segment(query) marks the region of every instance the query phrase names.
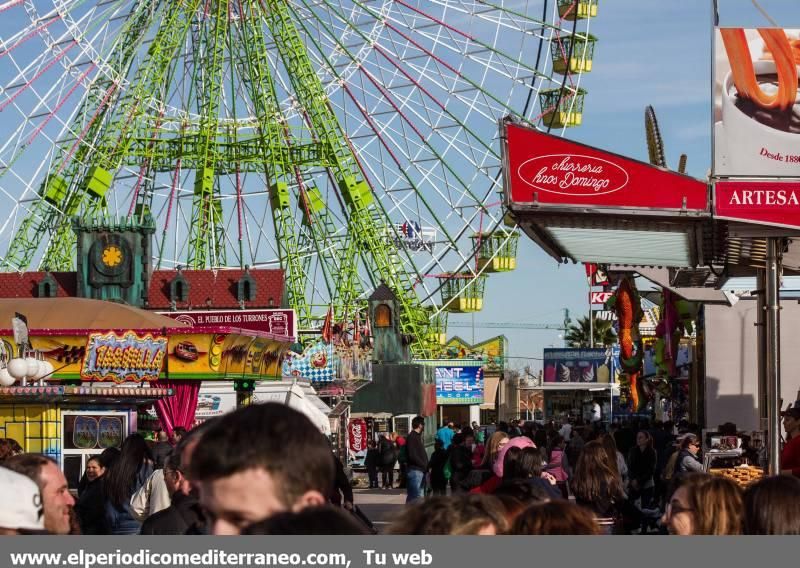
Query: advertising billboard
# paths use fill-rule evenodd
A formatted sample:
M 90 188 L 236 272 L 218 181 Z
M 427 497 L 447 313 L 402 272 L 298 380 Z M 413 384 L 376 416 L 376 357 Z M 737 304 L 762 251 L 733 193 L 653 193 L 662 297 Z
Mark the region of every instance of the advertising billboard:
M 512 205 L 559 206 L 588 206 L 612 208 L 622 207 L 707 212 L 709 208 L 707 184 L 690 177 L 592 147 L 577 143 L 527 127 L 507 122 L 504 127 L 506 135 L 504 172 L 507 203 Z
M 800 30 L 775 28 L 747 29 L 743 28 L 721 27 L 714 30 L 714 117 L 712 174 L 717 177 L 800 177 L 800 106 L 797 101 L 798 85 L 797 65 L 800 59 L 795 47 L 800 39 Z
M 543 355 L 544 377 L 544 383 L 604 383 L 615 382 L 615 377 L 618 371 L 618 350 L 611 347 L 603 347 L 601 348 L 546 348 Z
M 438 405 L 470 405 L 483 403 L 484 393 L 483 369 L 480 365 L 469 366 L 455 364 L 451 366 L 435 366 L 436 390 L 436 400 Z

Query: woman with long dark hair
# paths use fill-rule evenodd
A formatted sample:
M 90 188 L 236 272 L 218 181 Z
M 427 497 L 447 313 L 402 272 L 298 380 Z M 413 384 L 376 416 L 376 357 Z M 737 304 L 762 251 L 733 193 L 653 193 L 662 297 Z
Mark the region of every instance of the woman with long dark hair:
M 570 487 L 578 505 L 583 506 L 594 512 L 598 519 L 608 520 L 603 525 L 610 527 L 619 527 L 622 521 L 623 512 L 627 507 L 627 498 L 622 486 L 622 482 L 614 462 L 612 462 L 606 449 L 601 441 L 596 440 L 586 444 L 578 458 L 574 473 L 570 481 Z
M 105 511 L 106 523 L 111 534 L 116 535 L 138 534 L 141 526 L 135 519 L 130 510 L 130 498 L 144 483 L 153 471 L 153 459 L 149 448 L 145 440 L 141 435 L 135 433 L 128 436 L 123 443 L 119 457 L 106 473 L 104 477 Z
M 619 475 L 624 492 L 628 490 L 629 474 L 628 467 L 624 457 L 618 449 L 613 435 L 609 433 L 600 435 L 599 440 L 603 445 L 608 455 L 610 461 L 610 465 L 614 468 Z

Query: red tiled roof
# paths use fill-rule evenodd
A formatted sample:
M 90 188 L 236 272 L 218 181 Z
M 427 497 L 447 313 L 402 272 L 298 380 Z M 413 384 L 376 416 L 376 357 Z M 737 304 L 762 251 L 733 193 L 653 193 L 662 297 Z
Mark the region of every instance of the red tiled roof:
M 42 271 L 22 272 L 0 273 L 0 298 L 38 298 L 38 285 L 44 278 L 47 273 Z M 56 297 L 72 297 L 76 296 L 77 282 L 75 272 L 50 272 L 57 284 Z
M 176 309 L 231 309 L 240 307 L 237 297 L 237 285 L 245 271 L 241 269 L 233 270 L 183 270 L 182 274 L 189 287 L 189 294 L 186 302 L 177 302 Z M 244 304 L 250 308 L 282 307 L 284 287 L 284 273 L 282 269 L 251 269 L 249 273 L 255 283 L 256 299 Z M 38 298 L 38 285 L 48 273 L 41 271 L 20 273 L 0 273 L 0 298 Z M 158 270 L 153 272 L 150 283 L 148 309 L 170 309 L 170 283 L 177 274 L 177 270 Z M 77 288 L 76 272 L 51 272 L 57 284 L 56 297 L 75 297 Z
M 232 309 L 240 307 L 237 297 L 237 284 L 246 271 L 241 269 L 212 271 L 208 270 L 183 270 L 182 274 L 189 287 L 187 302 L 177 302 L 176 309 Z M 256 308 L 281 307 L 283 301 L 284 281 L 284 273 L 282 269 L 251 269 L 249 273 L 255 283 L 256 299 L 245 303 L 245 307 Z M 169 309 L 171 304 L 170 299 L 170 283 L 177 274 L 177 270 L 159 270 L 153 272 L 149 292 L 149 309 Z

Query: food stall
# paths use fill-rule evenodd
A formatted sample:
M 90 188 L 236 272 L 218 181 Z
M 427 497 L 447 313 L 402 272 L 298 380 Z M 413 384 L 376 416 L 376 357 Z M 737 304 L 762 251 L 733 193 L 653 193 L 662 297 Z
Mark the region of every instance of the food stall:
M 80 298 L 48 298 L 44 299 L 0 299 L 0 321 L 10 322 L 16 313 L 24 313 L 30 323 L 25 353 L 21 353 L 13 329 L 0 329 L 0 352 L 5 354 L 0 371 L 0 437 L 14 438 L 27 452 L 41 452 L 59 461 L 72 486 L 81 475 L 87 459 L 108 447 L 118 447 L 127 435 L 139 430 L 138 410 L 181 394 L 183 384 L 199 383 L 198 379 L 254 382 L 279 379 L 282 358 L 291 345 L 290 338 L 227 327 L 192 327 L 159 315 L 120 304 Z M 18 378 L 10 374 L 20 363 L 26 368 Z
M 702 449 L 704 470 L 712 474 L 730 479 L 743 487 L 762 478 L 766 464 L 766 448 L 765 441 L 766 437 L 764 431 L 737 432 L 735 428 L 725 428 L 732 425 L 724 425 L 716 430 L 704 429 L 702 433 Z

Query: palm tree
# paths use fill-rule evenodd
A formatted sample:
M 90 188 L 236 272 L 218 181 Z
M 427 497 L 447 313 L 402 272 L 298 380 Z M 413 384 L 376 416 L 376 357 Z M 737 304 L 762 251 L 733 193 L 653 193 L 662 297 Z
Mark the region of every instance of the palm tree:
M 570 325 L 566 331 L 565 338 L 566 343 L 571 347 L 579 348 L 586 348 L 590 346 L 590 324 L 588 316 L 584 316 L 575 323 Z M 611 321 L 594 318 L 593 327 L 594 347 L 610 346 L 617 342 L 617 337 Z

